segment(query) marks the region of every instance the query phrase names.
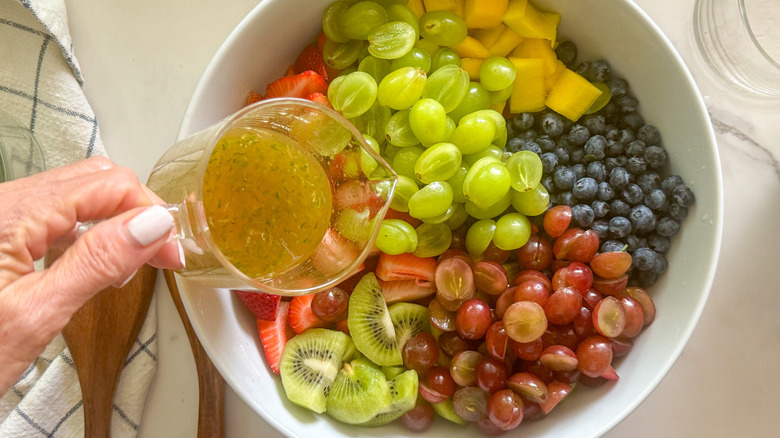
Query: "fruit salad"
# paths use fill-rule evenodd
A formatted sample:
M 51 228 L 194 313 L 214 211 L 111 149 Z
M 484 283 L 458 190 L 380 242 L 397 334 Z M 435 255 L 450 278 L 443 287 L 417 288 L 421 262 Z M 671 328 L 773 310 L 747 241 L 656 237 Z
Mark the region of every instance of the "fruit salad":
M 665 255 L 696 197 L 680 176 L 668 173 L 669 161 L 659 130 L 644 121 L 628 81 L 613 72 L 607 60 L 578 60 L 576 41 L 566 41 L 556 32 L 562 17 L 527 0 L 338 0 L 324 10 L 320 38 L 303 48 L 294 63 L 262 92 L 250 91 L 246 103 L 282 96 L 306 98 L 335 109 L 351 121 L 399 176 L 389 214 L 378 219 L 360 187 L 336 187 L 333 201 L 358 228 L 381 219 L 375 250 L 361 269 L 337 287 L 316 294 L 289 299 L 257 292 L 233 291 L 255 316 L 265 356 L 292 403 L 345 423 L 373 427 L 399 421 L 412 431 L 426 431 L 438 418 L 495 435 L 549 415 L 575 388 L 619 383 L 614 360 L 630 352 L 634 340 L 656 318 L 651 286 L 668 267 Z M 362 155 L 348 162 L 336 161 L 343 172 L 372 172 L 372 160 Z

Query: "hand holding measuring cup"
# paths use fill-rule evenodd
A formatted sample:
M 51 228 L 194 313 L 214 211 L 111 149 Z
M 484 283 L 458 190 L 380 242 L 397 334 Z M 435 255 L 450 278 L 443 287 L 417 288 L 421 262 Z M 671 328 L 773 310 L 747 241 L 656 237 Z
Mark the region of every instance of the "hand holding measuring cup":
M 303 99 L 280 98 L 265 100 L 248 106 L 218 123 L 177 143 L 161 157 L 149 176 L 148 186 L 167 203 L 176 220 L 176 236 L 183 250 L 185 266 L 176 272 L 182 276 L 217 287 L 234 288 L 252 288 L 269 293 L 290 296 L 313 293 L 333 286 L 357 270 L 370 251 L 395 189 L 396 177 L 390 167 L 347 120 L 331 109 Z

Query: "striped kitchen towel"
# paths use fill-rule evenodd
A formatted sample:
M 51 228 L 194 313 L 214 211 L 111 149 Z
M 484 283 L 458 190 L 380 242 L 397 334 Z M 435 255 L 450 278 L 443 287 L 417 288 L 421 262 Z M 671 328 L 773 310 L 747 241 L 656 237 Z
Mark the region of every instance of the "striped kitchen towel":
M 81 88 L 84 81 L 72 47 L 64 0 L 0 0 L 0 109 L 30 128 L 40 145 L 49 168 L 68 164 L 91 156 L 107 154 L 100 139 L 97 120 Z M 5 394 L 0 394 L 0 437 L 84 437 L 84 430 L 81 394 L 73 362 L 62 336 L 58 336 L 30 366 L 15 385 Z M 128 357 L 118 384 L 112 419 L 112 437 L 135 437 L 139 429 L 146 396 L 157 366 L 157 330 L 156 305 L 154 299 L 144 325 Z

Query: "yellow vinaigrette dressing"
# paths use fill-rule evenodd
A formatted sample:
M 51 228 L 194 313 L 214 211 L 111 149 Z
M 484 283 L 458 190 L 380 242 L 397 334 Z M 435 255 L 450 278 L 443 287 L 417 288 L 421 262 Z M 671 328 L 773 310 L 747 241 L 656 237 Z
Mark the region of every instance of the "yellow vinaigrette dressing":
M 330 184 L 324 170 L 315 157 L 290 138 L 271 131 L 256 129 L 227 132 L 214 148 L 207 165 L 203 182 L 203 203 L 209 229 L 215 243 L 230 262 L 249 277 L 260 279 L 288 270 L 301 260 L 308 258 L 320 243 L 330 223 L 332 204 Z

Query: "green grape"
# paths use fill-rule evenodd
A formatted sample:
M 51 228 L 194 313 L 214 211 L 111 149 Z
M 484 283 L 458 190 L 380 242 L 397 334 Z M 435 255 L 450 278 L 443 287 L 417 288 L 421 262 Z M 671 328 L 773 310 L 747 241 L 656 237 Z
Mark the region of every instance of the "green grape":
M 441 254 L 450 247 L 452 236 L 450 228 L 443 223 L 437 224 L 433 224 L 423 223 L 417 227 L 416 231 L 418 236 L 418 241 L 417 248 L 414 250 L 413 254 L 419 257 L 435 257 Z
M 596 100 L 588 109 L 584 114 L 592 114 L 598 111 L 604 107 L 610 101 L 612 96 L 609 86 L 602 82 L 593 82 L 592 84 L 597 88 L 603 92 Z
M 399 150 L 403 149 L 401 147 L 395 146 L 387 142 L 384 143 L 382 150 L 382 156 L 388 163 L 392 163 L 393 159 Z
M 465 97 L 469 89 L 469 74 L 463 69 L 454 65 L 445 65 L 433 72 L 429 77 L 424 91 L 422 97 L 433 99 L 441 103 L 447 113 L 455 110 Z
M 537 216 L 542 214 L 547 210 L 550 203 L 550 196 L 544 185 L 538 184 L 535 189 L 525 192 L 511 191 L 513 192 L 512 203 L 513 208 L 518 212 L 528 216 Z
M 335 95 L 338 88 L 343 81 L 345 77 L 340 75 L 341 76 L 338 76 L 332 80 L 328 87 L 327 93 L 329 101 L 331 101 Z
M 466 38 L 467 34 L 467 30 L 465 21 L 453 12 L 446 10 L 439 10 L 427 12 L 420 17 L 420 34 L 424 39 L 428 39 L 441 46 L 452 46 L 458 44 Z
M 498 249 L 507 250 L 515 250 L 526 244 L 530 237 L 531 233 L 531 223 L 525 215 L 515 212 L 502 215 L 496 222 L 495 233 L 493 237 L 493 242 Z
M 446 128 L 445 141 L 449 141 L 449 140 L 457 127 L 457 126 L 453 118 L 449 116 L 447 116 L 446 123 Z
M 431 71 L 433 72 L 446 65 L 454 65 L 461 68 L 461 60 L 459 56 L 454 50 L 448 47 L 439 47 L 434 53 L 431 57 Z
M 406 22 L 398 21 L 394 21 L 382 25 L 371 32 L 368 36 L 368 40 L 369 44 L 368 49 L 372 55 L 382 59 L 396 59 L 401 57 L 408 53 L 414 46 L 417 39 L 417 35 L 413 27 Z
M 427 78 L 425 73 L 421 68 L 407 67 L 403 67 L 392 71 L 379 83 L 377 99 L 383 105 L 396 110 L 404 110 L 410 108 L 414 103 L 418 101 L 426 84 Z
M 398 21 L 405 22 L 412 26 L 415 32 L 415 41 L 417 41 L 419 37 L 419 20 L 415 13 L 410 8 L 406 6 L 406 2 L 402 1 L 397 4 L 385 6 L 388 16 L 388 21 Z
M 453 196 L 454 202 L 459 203 L 463 203 L 467 201 L 467 199 L 462 189 L 465 178 L 468 173 L 469 166 L 461 161 L 461 165 L 451 177 L 446 181 L 451 185 L 453 189 Z
M 370 216 L 370 209 L 366 208 L 360 211 L 357 211 L 351 208 L 345 208 L 339 212 L 335 226 L 339 233 L 347 239 L 356 242 L 366 242 L 371 236 L 372 220 Z
M 496 217 L 505 211 L 512 205 L 513 196 L 514 190 L 509 190 L 504 197 L 497 202 L 485 208 L 480 207 L 470 201 L 466 201 L 464 205 L 466 212 L 471 216 L 477 219 L 488 219 Z
M 407 54 L 399 58 L 393 60 L 390 65 L 390 70 L 396 70 L 403 67 L 413 67 L 422 69 L 427 75 L 430 71 L 431 63 L 430 55 L 422 49 L 414 46 Z
M 487 116 L 492 118 L 496 125 L 496 134 L 494 140 L 501 137 L 501 133 L 503 132 L 503 136 L 506 137 L 506 120 L 502 114 L 495 110 L 491 109 L 484 109 L 473 112 L 472 115 L 482 115 Z
M 496 91 L 504 89 L 513 85 L 516 75 L 516 70 L 514 65 L 508 58 L 497 56 L 491 56 L 484 60 L 480 67 L 479 73 L 480 81 L 487 91 Z
M 409 117 L 410 115 L 410 110 L 403 110 L 397 112 L 390 117 L 387 124 L 386 123 L 385 133 L 387 141 L 393 145 L 400 147 L 404 147 L 413 146 L 419 144 L 420 142 L 411 129 Z
M 388 8 L 394 5 L 406 5 L 408 1 L 409 0 L 372 0 L 374 1 L 387 9 Z M 355 0 L 351 0 L 349 1 L 353 1 Z
M 513 91 L 514 87 L 512 84 L 504 89 L 495 91 L 488 91 L 489 95 L 489 104 L 498 104 L 506 102 L 510 97 Z
M 364 43 L 358 56 L 357 63 L 359 64 L 364 59 L 369 56 L 371 56 L 370 52 L 368 50 L 368 45 Z
M 369 152 L 362 148 L 361 149 L 361 156 L 360 160 L 361 168 L 363 172 L 366 176 L 370 176 L 378 166 L 378 163 L 374 157 Z M 380 147 L 377 141 L 372 137 L 368 135 L 364 135 L 364 140 L 365 138 L 367 144 L 379 155 L 380 151 Z
M 375 102 L 377 94 L 377 85 L 373 78 L 368 73 L 356 71 L 347 75 L 339 84 L 332 98 L 328 97 L 332 106 L 346 117 L 351 118 L 357 117 L 367 112 Z
M 357 66 L 353 64 L 343 69 L 338 72 L 338 76 L 346 76 L 353 72 L 357 71 Z
M 380 145 L 376 139 L 372 136 L 367 134 L 362 135 L 366 141 L 367 144 L 378 154 L 380 154 Z
M 328 39 L 323 46 L 323 60 L 325 64 L 334 69 L 338 70 L 342 70 L 348 67 L 357 61 L 363 47 L 363 42 L 356 40 L 351 40 L 344 42 L 336 42 Z
M 410 197 L 419 190 L 417 183 L 412 179 L 403 175 L 398 175 L 395 193 L 391 201 L 390 208 L 400 212 L 408 212 L 409 208 L 408 204 Z
M 409 214 L 413 217 L 419 219 L 435 217 L 445 213 L 448 208 L 452 203 L 452 188 L 447 182 L 437 181 L 426 185 L 412 195 L 408 202 L 409 208 Z
M 454 203 L 455 210 L 449 219 L 445 222 L 450 229 L 454 230 L 460 227 L 468 220 L 469 216 L 467 212 L 463 203 Z
M 510 175 L 512 188 L 520 192 L 526 192 L 535 189 L 539 184 L 543 175 L 543 167 L 541 159 L 536 153 L 529 151 L 518 151 L 507 160 L 506 165 Z
M 471 81 L 469 85 L 467 92 L 460 104 L 455 109 L 449 113 L 449 116 L 453 118 L 458 123 L 463 117 L 475 111 L 487 109 L 490 107 L 490 93 L 478 82 Z
M 451 217 L 455 212 L 456 204 L 451 204 L 443 214 L 429 218 L 425 218 L 421 219 L 423 223 L 430 224 L 440 224 L 444 223 L 451 218 Z
M 507 143 L 508 134 L 506 129 L 502 129 L 497 129 L 497 135 L 495 139 L 493 141 L 491 145 L 496 147 L 500 149 L 504 149 Z
M 348 37 L 344 36 L 340 28 L 340 17 L 349 7 L 344 1 L 336 1 L 329 5 L 324 11 L 322 21 L 322 29 L 328 40 L 342 43 L 348 41 Z
M 504 150 L 492 145 L 491 145 L 481 151 L 476 153 L 463 156 L 463 162 L 472 167 L 475 162 L 485 157 L 492 157 L 500 162 L 503 160 Z
M 418 179 L 426 184 L 439 180 L 441 181 L 446 180 L 453 176 L 460 167 L 462 158 L 461 152 L 455 144 L 443 142 L 433 145 L 422 153 L 415 164 L 414 171 Z
M 418 158 L 424 151 L 424 149 L 418 146 L 413 146 L 404 148 L 397 153 L 393 159 L 392 166 L 393 170 L 399 175 L 404 175 L 419 183 L 421 183 L 417 178 L 414 171 L 414 166 Z
M 480 114 L 470 114 L 463 117 L 452 135 L 450 139 L 452 143 L 456 144 L 464 155 L 474 154 L 480 152 L 488 147 L 491 143 L 495 136 L 496 125 L 491 117 Z
M 416 229 L 405 221 L 398 219 L 386 219 L 382 221 L 375 243 L 377 249 L 387 254 L 394 255 L 415 251 L 418 244 L 418 237 Z
M 371 32 L 378 27 L 384 25 L 388 20 L 387 13 L 384 7 L 372 1 L 361 1 L 349 7 L 346 11 L 342 12 L 339 18 L 340 29 L 342 34 L 349 39 L 358 40 L 366 40 Z
M 446 140 L 447 128 L 447 117 L 445 109 L 438 101 L 428 98 L 423 98 L 414 103 L 409 111 L 409 124 L 417 139 L 424 144 L 433 144 Z
M 385 143 L 386 137 L 385 135 L 386 127 L 391 116 L 391 109 L 382 105 L 376 100 L 369 110 L 357 117 L 349 119 L 352 124 L 362 133 L 374 137 L 380 145 Z M 331 87 L 329 87 L 329 93 Z
M 492 157 L 485 157 L 476 161 L 471 167 L 463 183 L 463 191 L 467 198 L 478 206 L 484 208 L 491 206 L 503 198 L 510 189 L 510 178 L 509 173 L 503 163 Z
M 496 229 L 496 222 L 491 219 L 483 219 L 472 224 L 467 231 L 465 241 L 466 251 L 473 256 L 479 256 L 486 250 L 493 239 Z
M 359 71 L 365 72 L 371 75 L 377 83 L 380 83 L 383 78 L 391 71 L 389 61 L 377 58 L 369 54 L 369 55 L 363 58 L 359 63 L 357 69 Z

